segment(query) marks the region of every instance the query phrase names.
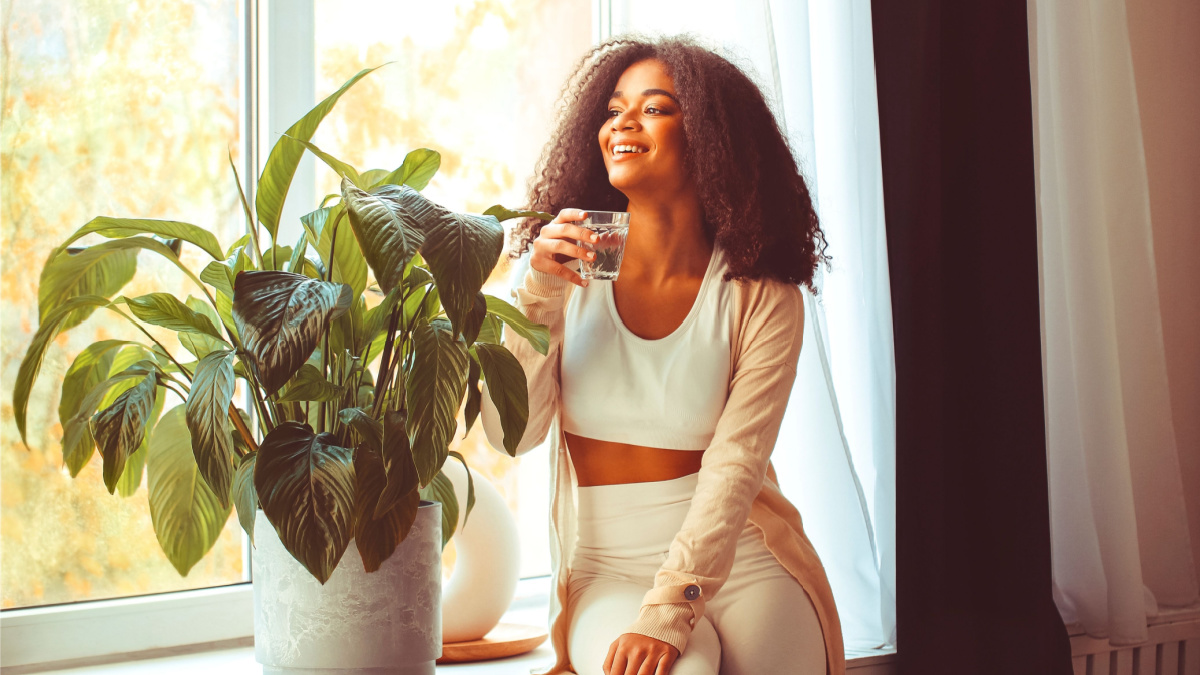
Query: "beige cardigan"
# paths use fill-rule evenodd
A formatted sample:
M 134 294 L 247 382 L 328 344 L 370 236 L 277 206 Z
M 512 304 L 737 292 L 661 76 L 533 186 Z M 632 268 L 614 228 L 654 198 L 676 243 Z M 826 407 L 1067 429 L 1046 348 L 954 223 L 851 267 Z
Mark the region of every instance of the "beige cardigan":
M 781 493 L 770 459 L 794 381 L 803 334 L 804 311 L 800 287 L 772 280 L 734 281 L 736 289 L 731 342 L 731 377 L 728 398 L 709 446 L 704 452 L 693 501 L 636 619 L 627 631 L 665 640 L 683 652 L 695 621 L 704 613 L 705 599 L 714 597 L 725 581 L 733 564 L 736 541 L 747 519 L 762 530 L 768 548 L 811 597 L 821 625 L 827 657 L 827 675 L 844 675 L 845 661 L 841 627 L 832 591 L 820 559 L 804 532 L 799 512 Z M 574 489 L 577 482 L 561 427 L 560 366 L 566 307 L 575 284 L 530 268 L 525 255 L 515 277 L 522 281 L 510 291 L 517 307 L 531 320 L 549 327 L 551 344 L 545 357 L 506 325 L 503 342 L 524 368 L 529 388 L 529 415 L 526 430 L 516 451 L 519 455 L 541 444 L 550 431 L 550 482 L 552 586 L 549 621 L 556 662 L 544 675 L 573 673 L 567 646 L 570 607 L 566 607 L 567 581 L 576 534 Z M 496 448 L 503 449 L 500 419 L 484 383 L 480 417 L 488 440 Z M 702 589 L 698 599 L 688 602 L 683 590 L 694 583 Z M 577 259 L 567 265 L 577 269 Z

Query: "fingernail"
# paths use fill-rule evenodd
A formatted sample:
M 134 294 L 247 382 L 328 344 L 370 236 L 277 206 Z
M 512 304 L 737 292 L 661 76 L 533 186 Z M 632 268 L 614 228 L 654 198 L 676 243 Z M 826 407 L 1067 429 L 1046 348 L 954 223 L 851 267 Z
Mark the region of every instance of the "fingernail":
M 599 239 L 598 235 L 594 234 L 591 237 L 591 241 L 595 242 Z
M 588 280 L 584 279 L 581 283 L 583 284 L 581 285 L 585 287 L 589 284 Z

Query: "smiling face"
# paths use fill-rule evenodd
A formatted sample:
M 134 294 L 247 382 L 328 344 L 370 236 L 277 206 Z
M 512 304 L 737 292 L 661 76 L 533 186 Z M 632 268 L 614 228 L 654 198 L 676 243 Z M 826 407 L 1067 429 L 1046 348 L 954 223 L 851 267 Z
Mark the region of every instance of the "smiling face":
M 656 60 L 645 60 L 634 64 L 625 70 L 616 85 L 608 106 L 609 116 L 599 130 L 598 139 L 611 185 L 627 195 L 652 188 L 658 194 L 674 192 L 688 184 L 685 163 L 686 145 L 681 108 L 676 98 L 674 84 L 663 63 Z

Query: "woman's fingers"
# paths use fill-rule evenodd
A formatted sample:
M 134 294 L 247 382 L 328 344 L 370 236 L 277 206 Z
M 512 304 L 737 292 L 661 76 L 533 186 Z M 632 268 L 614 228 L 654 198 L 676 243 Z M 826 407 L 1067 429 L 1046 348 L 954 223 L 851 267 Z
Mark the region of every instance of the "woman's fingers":
M 587 217 L 587 212 L 579 209 L 563 209 L 552 222 L 542 227 L 533 243 L 533 253 L 530 263 L 533 268 L 544 273 L 555 275 L 580 286 L 587 286 L 582 277 L 565 266 L 572 259 L 582 259 L 593 260 L 595 254 L 574 242 L 593 242 L 597 240 L 596 235 L 589 230 L 573 223 Z
M 619 640 L 619 638 L 611 644 L 602 667 L 603 672 L 607 675 L 611 671 Z
M 657 668 L 654 672 L 654 675 L 669 675 L 677 658 L 677 653 L 674 649 L 670 650 L 658 660 Z
M 655 675 L 660 672 L 660 665 L 662 661 L 662 656 L 652 653 L 643 660 L 640 668 L 636 671 L 636 675 Z
M 552 239 L 544 243 L 544 247 L 548 252 L 560 254 L 575 258 L 586 259 L 590 260 L 594 258 L 595 253 L 583 247 L 570 242 L 564 239 Z

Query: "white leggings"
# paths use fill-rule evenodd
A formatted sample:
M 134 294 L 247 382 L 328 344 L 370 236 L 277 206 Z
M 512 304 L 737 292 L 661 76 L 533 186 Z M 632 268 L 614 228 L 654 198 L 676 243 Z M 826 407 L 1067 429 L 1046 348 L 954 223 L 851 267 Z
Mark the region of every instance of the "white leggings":
M 603 675 L 602 667 L 610 646 L 637 617 L 644 594 L 653 586 L 654 575 L 666 558 L 671 541 L 681 527 L 697 483 L 697 473 L 673 480 L 578 488 L 578 539 L 568 583 L 568 602 L 571 608 L 568 647 L 572 663 L 578 675 Z M 761 530 L 749 523 L 739 537 L 732 572 L 718 593 L 707 600 L 705 611 L 669 675 L 825 675 L 826 655 L 819 621 L 808 594 L 766 548 Z

